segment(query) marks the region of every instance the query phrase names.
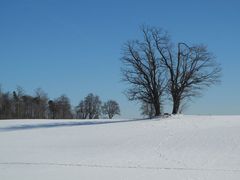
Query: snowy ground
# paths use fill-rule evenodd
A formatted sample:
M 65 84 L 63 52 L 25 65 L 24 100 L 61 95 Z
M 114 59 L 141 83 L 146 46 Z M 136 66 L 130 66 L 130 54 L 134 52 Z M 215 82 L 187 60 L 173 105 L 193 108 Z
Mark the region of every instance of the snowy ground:
M 117 120 L 113 121 L 109 120 L 8 120 L 0 121 L 0 180 L 64 180 L 68 179 L 73 180 L 135 180 L 189 180 L 202 179 L 215 180 L 240 180 L 240 116 L 176 116 L 167 119 L 141 120 L 130 121 L 122 120 Z

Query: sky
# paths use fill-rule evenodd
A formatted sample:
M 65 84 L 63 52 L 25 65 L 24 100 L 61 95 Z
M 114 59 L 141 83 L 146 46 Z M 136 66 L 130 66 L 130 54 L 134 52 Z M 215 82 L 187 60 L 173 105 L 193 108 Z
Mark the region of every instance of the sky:
M 20 0 L 0 0 L 0 83 L 4 91 L 14 91 L 18 85 L 23 87 L 26 93 L 33 94 L 35 89 L 40 87 L 53 99 L 63 94 L 67 95 L 74 106 L 89 93 L 93 93 L 99 95 L 103 101 L 113 99 L 119 102 L 121 109 L 121 118 L 140 117 L 139 106 L 136 102 L 129 102 L 123 92 L 129 87 L 121 81 L 121 66 L 122 47 L 126 41 L 134 39 L 141 39 L 141 34 L 139 30 L 140 25 L 145 24 L 162 28 L 168 31 L 172 38 L 173 42 L 184 42 L 190 44 L 205 44 L 216 57 L 217 62 L 221 64 L 223 70 L 221 84 L 205 90 L 202 96 L 194 99 L 186 105 L 185 114 L 240 114 L 240 84 L 239 80 L 240 74 L 240 45 L 240 1 L 236 0 L 180 0 L 121 0 L 117 1 L 111 0 Z M 165 100 L 165 111 L 170 113 L 170 102 Z

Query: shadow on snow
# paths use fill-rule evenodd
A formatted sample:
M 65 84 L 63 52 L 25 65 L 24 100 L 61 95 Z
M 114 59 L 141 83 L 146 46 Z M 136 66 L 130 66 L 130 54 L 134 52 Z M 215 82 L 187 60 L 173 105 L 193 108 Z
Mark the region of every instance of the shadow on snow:
M 23 130 L 39 129 L 46 128 L 64 127 L 82 126 L 93 125 L 109 124 L 116 123 L 122 123 L 139 121 L 150 120 L 148 119 L 134 119 L 130 120 L 117 120 L 111 121 L 113 120 L 101 121 L 94 120 L 84 121 L 79 120 L 78 122 L 72 122 L 74 121 L 67 122 L 69 120 L 66 120 L 66 122 L 51 122 L 47 123 L 35 124 L 24 124 L 11 126 L 5 127 L 0 127 L 0 132 L 12 131 Z

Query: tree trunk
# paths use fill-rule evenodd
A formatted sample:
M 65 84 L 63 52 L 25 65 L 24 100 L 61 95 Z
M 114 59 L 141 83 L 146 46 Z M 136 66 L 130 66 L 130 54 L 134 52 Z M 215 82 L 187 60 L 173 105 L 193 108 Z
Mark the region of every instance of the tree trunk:
M 173 98 L 173 105 L 172 114 L 178 114 L 180 105 L 180 98 L 175 98 L 177 97 Z
M 113 115 L 112 114 L 108 114 L 109 119 L 112 119 Z
M 154 104 L 155 112 L 155 116 L 160 116 L 161 114 L 160 105 L 159 101 L 157 101 L 155 100 Z

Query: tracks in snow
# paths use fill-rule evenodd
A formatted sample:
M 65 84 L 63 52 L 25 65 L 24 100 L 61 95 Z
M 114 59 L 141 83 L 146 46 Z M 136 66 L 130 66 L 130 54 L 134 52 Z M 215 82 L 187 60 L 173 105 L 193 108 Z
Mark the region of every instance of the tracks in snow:
M 201 171 L 220 172 L 229 172 L 240 173 L 240 169 L 221 169 L 215 168 L 217 169 L 196 168 L 177 167 L 163 167 L 145 166 L 138 165 L 134 166 L 130 166 L 112 165 L 90 164 L 72 163 L 59 163 L 41 162 L 38 163 L 34 162 L 0 162 L 0 166 L 4 165 L 17 166 L 55 166 L 74 167 L 78 167 L 97 168 L 105 168 L 124 169 L 136 169 L 155 170 L 167 170 L 186 171 Z

